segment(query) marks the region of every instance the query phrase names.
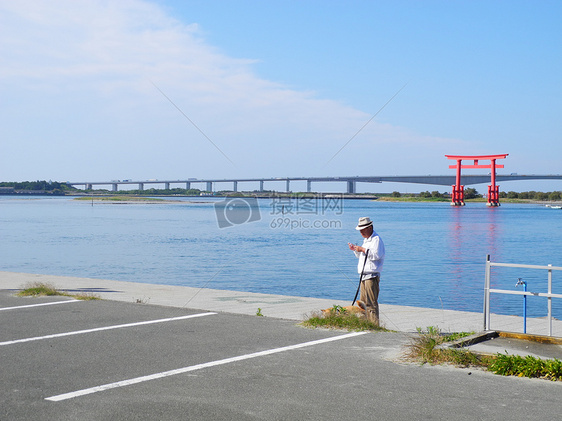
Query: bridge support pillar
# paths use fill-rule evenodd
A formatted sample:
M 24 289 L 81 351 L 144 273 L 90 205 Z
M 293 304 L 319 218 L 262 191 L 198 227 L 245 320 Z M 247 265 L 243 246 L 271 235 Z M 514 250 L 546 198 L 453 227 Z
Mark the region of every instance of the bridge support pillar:
M 166 182 L 165 185 L 165 190 L 169 190 L 170 188 L 170 183 Z
M 286 191 L 287 193 L 290 192 L 290 181 L 288 178 L 286 181 Z
M 144 191 L 144 183 L 139 183 L 138 188 L 138 190 L 142 191 L 143 189 Z
M 211 192 L 213 191 L 212 182 L 208 181 L 210 182 L 206 182 L 206 191 Z
M 92 190 L 92 184 L 85 184 L 85 189 L 88 190 Z
M 117 183 L 113 183 L 112 186 L 112 191 L 116 192 L 117 190 L 118 192 L 118 185 Z
M 238 191 L 238 181 L 233 181 L 233 191 L 236 192 Z
M 264 190 L 264 181 L 262 180 L 260 180 L 259 189 L 260 192 L 263 192 Z
M 312 191 L 311 184 L 312 183 L 311 180 L 307 180 L 307 192 L 311 192 Z
M 191 184 L 190 182 L 186 182 L 186 188 L 185 186 L 186 190 L 192 189 L 191 188 Z
M 347 181 L 347 193 L 353 194 L 356 193 L 356 182 L 354 181 Z

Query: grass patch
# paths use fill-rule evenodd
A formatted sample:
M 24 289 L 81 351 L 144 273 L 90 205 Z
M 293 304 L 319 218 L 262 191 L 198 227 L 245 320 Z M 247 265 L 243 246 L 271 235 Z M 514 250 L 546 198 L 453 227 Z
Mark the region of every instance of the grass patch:
M 412 339 L 404 355 L 405 359 L 412 360 L 424 364 L 451 364 L 461 367 L 486 367 L 488 357 L 481 356 L 462 349 L 444 348 L 438 347 L 447 342 L 451 342 L 466 336 L 473 334 L 473 332 L 468 332 L 456 333 L 449 335 L 443 335 L 438 328 L 433 327 L 429 327 L 424 331 L 418 328 L 418 336 Z
M 549 359 L 545 360 L 530 356 L 526 356 L 497 354 L 488 366 L 488 370 L 496 374 L 507 376 L 513 376 L 535 378 L 541 378 L 554 381 L 562 381 L 562 361 L 555 359 Z
M 450 202 L 452 198 L 448 197 L 444 197 L 436 198 L 430 197 L 430 198 L 414 196 L 403 196 L 399 197 L 385 196 L 379 196 L 378 201 L 387 202 Z
M 120 196 L 116 195 L 117 196 L 89 196 L 77 197 L 73 200 L 84 201 L 98 201 L 119 202 L 161 202 L 165 200 L 160 198 L 143 197 L 137 196 Z
M 506 354 L 484 355 L 475 354 L 467 350 L 442 347 L 438 346 L 473 334 L 465 332 L 443 335 L 438 328 L 428 327 L 426 331 L 418 328 L 418 336 L 413 338 L 403 356 L 404 359 L 418 362 L 422 364 L 452 364 L 459 367 L 478 367 L 499 375 L 547 379 L 554 381 L 562 381 L 562 361 L 555 359 L 542 359 L 530 356 L 510 355 Z
M 387 331 L 386 329 L 366 319 L 362 314 L 350 312 L 340 306 L 335 306 L 327 312 L 318 312 L 314 313 L 306 320 L 301 323 L 305 327 L 339 329 L 351 331 Z
M 50 296 L 61 295 L 54 285 L 49 283 L 36 282 L 32 283 L 26 285 L 17 295 L 20 296 L 29 296 L 33 297 L 42 296 Z
M 72 297 L 76 299 L 83 300 L 98 300 L 102 298 L 94 294 L 83 292 L 76 294 L 69 294 L 65 292 L 58 290 L 53 284 L 45 282 L 34 282 L 32 283 L 26 284 L 20 292 L 16 294 L 17 296 L 26 297 L 53 296 L 63 296 Z
M 88 292 L 81 292 L 77 294 L 64 294 L 62 295 L 70 296 L 74 298 L 79 300 L 88 301 L 101 300 L 101 297 L 95 294 Z

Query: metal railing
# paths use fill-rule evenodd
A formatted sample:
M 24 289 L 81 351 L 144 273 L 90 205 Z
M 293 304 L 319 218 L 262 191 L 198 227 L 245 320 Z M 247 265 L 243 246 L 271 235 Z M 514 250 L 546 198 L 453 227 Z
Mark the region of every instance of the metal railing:
M 493 293 L 527 296 L 546 297 L 548 301 L 548 314 L 547 318 L 548 324 L 548 336 L 552 336 L 552 298 L 562 298 L 562 294 L 552 294 L 552 272 L 555 270 L 562 271 L 562 267 L 558 267 L 550 265 L 535 265 L 517 264 L 499 263 L 490 261 L 490 255 L 487 254 L 486 265 L 484 297 L 484 330 L 491 330 L 490 325 L 490 295 Z M 539 292 L 521 291 L 497 289 L 490 287 L 491 279 L 491 267 L 499 267 L 520 268 L 529 269 L 548 270 L 548 281 L 547 292 Z

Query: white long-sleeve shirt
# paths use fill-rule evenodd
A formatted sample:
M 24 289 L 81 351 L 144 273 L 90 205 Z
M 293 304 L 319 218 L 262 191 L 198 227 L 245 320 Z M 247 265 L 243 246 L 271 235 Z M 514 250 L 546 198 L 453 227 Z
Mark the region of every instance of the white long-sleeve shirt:
M 358 271 L 359 275 L 363 271 L 363 275 L 362 279 L 368 279 L 382 272 L 384 260 L 385 252 L 384 244 L 382 240 L 374 230 L 372 235 L 364 240 L 362 247 L 368 249 L 368 258 L 364 266 L 365 259 L 365 253 L 359 252 L 354 252 L 359 259 L 358 262 Z M 365 269 L 363 270 L 363 264 Z

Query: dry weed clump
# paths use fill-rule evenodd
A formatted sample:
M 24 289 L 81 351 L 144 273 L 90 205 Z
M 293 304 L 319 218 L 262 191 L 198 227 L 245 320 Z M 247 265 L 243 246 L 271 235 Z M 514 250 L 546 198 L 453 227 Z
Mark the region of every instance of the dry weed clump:
M 313 313 L 309 318 L 301 323 L 303 326 L 310 327 L 321 328 L 340 329 L 352 331 L 386 331 L 386 329 L 373 322 L 366 319 L 362 313 L 350 311 L 343 307 L 335 305 L 327 311 L 317 312 Z
M 47 282 L 30 282 L 24 286 L 20 292 L 16 295 L 23 297 L 53 296 L 63 296 L 72 297 L 76 299 L 83 300 L 98 300 L 102 298 L 92 293 L 86 292 L 82 292 L 75 294 L 70 294 L 64 291 L 60 291 L 56 288 L 54 284 Z

